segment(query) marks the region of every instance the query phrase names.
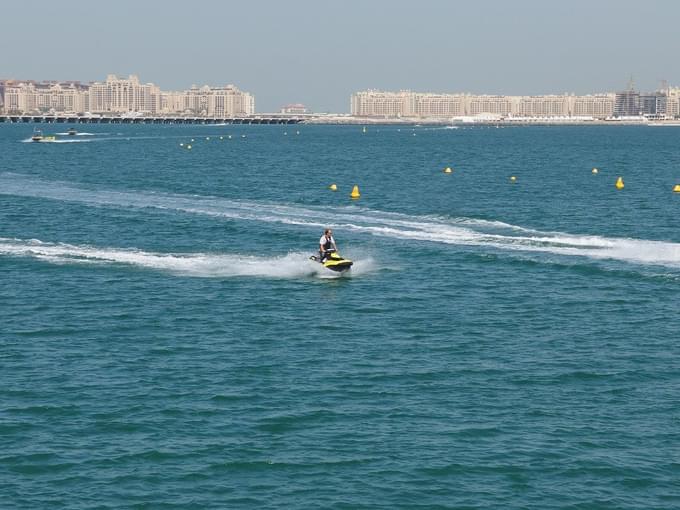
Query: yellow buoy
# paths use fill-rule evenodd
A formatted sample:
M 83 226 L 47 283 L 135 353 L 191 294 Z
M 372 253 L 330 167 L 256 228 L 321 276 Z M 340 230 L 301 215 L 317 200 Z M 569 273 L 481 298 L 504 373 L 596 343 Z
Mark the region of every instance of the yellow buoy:
M 513 183 L 517 181 L 517 180 L 516 176 L 511 176 L 510 179 L 511 183 L 512 181 Z
M 192 148 L 192 147 L 190 144 L 185 147 L 189 150 L 193 149 Z
M 676 184 L 673 189 L 673 192 L 680 193 L 680 184 Z
M 338 189 L 336 184 L 334 183 L 330 185 L 329 188 L 332 191 L 337 191 L 337 189 Z
M 452 173 L 452 169 L 450 167 L 446 167 L 443 172 L 447 174 L 448 174 Z
M 350 196 L 352 199 L 356 199 L 360 198 L 360 194 L 358 185 L 354 185 L 354 186 L 350 195 Z
M 615 187 L 620 190 L 624 188 L 624 183 L 622 177 L 619 176 L 615 184 Z
M 592 170 L 592 174 L 598 174 L 599 170 L 597 168 L 593 168 Z

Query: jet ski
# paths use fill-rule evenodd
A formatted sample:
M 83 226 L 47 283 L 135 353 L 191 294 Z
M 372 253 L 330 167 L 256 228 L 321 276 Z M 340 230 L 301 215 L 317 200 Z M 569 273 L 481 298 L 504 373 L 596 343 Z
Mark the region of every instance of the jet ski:
M 53 136 L 49 136 L 43 135 L 42 131 L 38 129 L 35 129 L 33 134 L 31 137 L 31 141 L 36 142 L 55 142 L 57 137 Z
M 353 264 L 353 261 L 346 259 L 342 257 L 334 250 L 329 250 L 326 252 L 326 256 L 322 262 L 318 256 L 312 255 L 310 259 L 320 263 L 328 269 L 332 271 L 341 273 L 346 271 L 350 269 Z

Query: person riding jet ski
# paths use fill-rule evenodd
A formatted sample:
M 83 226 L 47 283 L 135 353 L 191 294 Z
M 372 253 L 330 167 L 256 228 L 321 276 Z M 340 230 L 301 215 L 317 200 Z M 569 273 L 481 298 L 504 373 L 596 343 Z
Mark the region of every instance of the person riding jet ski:
M 331 229 L 326 229 L 321 237 L 319 242 L 320 246 L 319 251 L 320 256 L 319 258 L 319 262 L 324 263 L 329 254 L 330 250 L 337 251 L 337 247 L 333 238 Z

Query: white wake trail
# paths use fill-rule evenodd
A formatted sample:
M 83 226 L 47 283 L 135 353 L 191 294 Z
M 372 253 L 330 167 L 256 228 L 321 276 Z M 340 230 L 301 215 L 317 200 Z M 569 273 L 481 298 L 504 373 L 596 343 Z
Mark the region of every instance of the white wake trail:
M 502 222 L 465 218 L 451 218 L 432 216 L 418 216 L 374 210 L 355 206 L 340 207 L 329 212 L 325 207 L 302 206 L 212 197 L 129 191 L 120 192 L 84 189 L 70 184 L 47 181 L 6 173 L 0 175 L 0 194 L 50 199 L 92 205 L 143 209 L 150 208 L 209 216 L 230 220 L 276 223 L 311 228 L 328 227 L 375 236 L 411 241 L 467 246 L 478 246 L 514 252 L 518 251 L 590 258 L 596 260 L 617 260 L 630 263 L 680 268 L 680 243 L 639 239 L 616 238 L 540 231 Z
M 341 275 L 329 271 L 316 262 L 309 260 L 309 253 L 290 253 L 276 257 L 262 257 L 247 255 L 216 253 L 157 253 L 133 249 L 104 248 L 60 243 L 50 243 L 34 240 L 0 238 L 0 255 L 15 257 L 29 257 L 55 264 L 92 264 L 125 265 L 166 272 L 182 276 L 214 278 L 245 277 L 258 277 L 288 279 L 294 279 L 306 277 L 327 278 L 339 277 Z M 370 257 L 356 261 L 356 268 L 342 276 L 357 276 L 376 269 L 376 265 Z

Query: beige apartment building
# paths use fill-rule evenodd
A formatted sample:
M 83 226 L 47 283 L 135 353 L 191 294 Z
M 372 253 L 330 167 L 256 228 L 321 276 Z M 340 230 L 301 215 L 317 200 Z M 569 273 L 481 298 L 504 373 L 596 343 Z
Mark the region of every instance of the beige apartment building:
M 222 118 L 253 115 L 255 111 L 254 98 L 251 94 L 241 91 L 233 85 L 228 85 L 224 87 L 194 86 L 187 91 L 165 92 L 161 93 L 161 114 L 183 114 Z
M 87 111 L 89 107 L 89 98 L 86 86 L 74 83 L 63 84 L 59 83 L 38 84 L 31 82 L 6 83 L 4 98 L 6 113 L 49 112 L 56 112 L 70 114 Z
M 218 87 L 205 86 L 200 88 L 193 86 L 190 90 L 174 92 L 162 92 L 159 87 L 151 83 L 142 84 L 137 76 L 131 75 L 127 78 L 120 78 L 109 74 L 104 82 L 95 82 L 88 85 L 51 83 L 39 84 L 32 82 L 6 82 L 4 88 L 5 112 L 12 114 L 61 113 L 68 114 L 127 114 L 132 113 L 144 115 L 190 115 L 223 118 L 252 115 L 255 111 L 254 98 L 251 94 L 241 91 L 233 85 Z
M 108 75 L 105 82 L 96 82 L 91 84 L 89 89 L 90 99 L 90 112 L 95 113 L 123 113 L 136 112 L 144 114 L 157 114 L 160 109 L 160 89 L 151 83 L 141 84 L 137 76 L 131 75 L 126 79 L 121 79 L 114 75 Z
M 381 92 L 369 90 L 352 95 L 351 102 L 351 107 L 352 115 L 372 117 L 399 117 L 404 116 L 408 117 L 416 115 L 416 111 L 415 100 L 416 94 L 409 91 L 391 92 Z
M 674 118 L 680 117 L 680 88 L 669 88 L 667 91 L 666 116 Z
M 485 115 L 539 118 L 548 117 L 590 117 L 600 119 L 611 117 L 614 111 L 615 93 L 579 96 L 566 94 L 562 95 L 520 96 L 418 93 L 409 91 L 391 92 L 368 90 L 353 94 L 351 100 L 351 115 L 362 117 L 413 117 L 446 118 L 461 116 L 472 116 Z M 680 97 L 677 93 L 674 97 Z

